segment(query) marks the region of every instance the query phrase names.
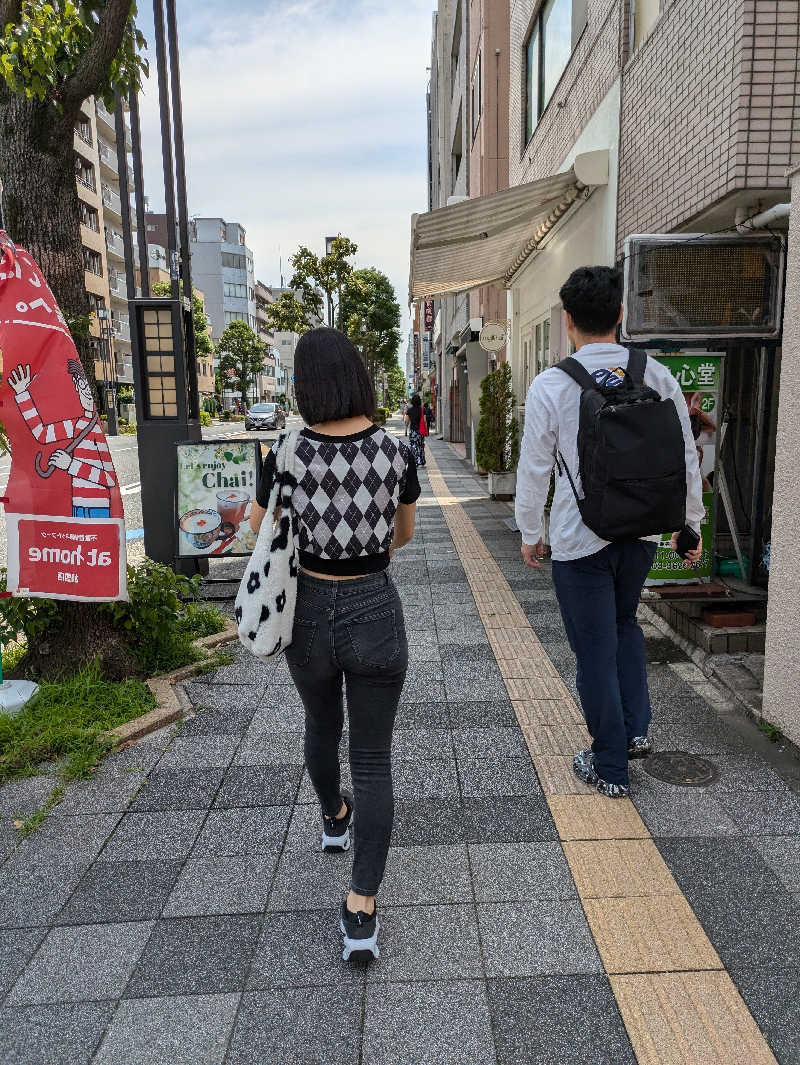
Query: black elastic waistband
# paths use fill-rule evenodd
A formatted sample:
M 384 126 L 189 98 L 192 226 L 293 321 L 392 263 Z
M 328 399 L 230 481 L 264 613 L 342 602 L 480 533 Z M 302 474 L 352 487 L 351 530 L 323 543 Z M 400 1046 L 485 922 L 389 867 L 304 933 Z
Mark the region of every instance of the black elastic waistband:
M 323 574 L 328 574 L 332 576 L 344 576 L 355 577 L 378 573 L 388 568 L 390 561 L 389 552 L 356 558 L 345 558 L 336 560 L 320 558 L 311 553 L 299 551 L 299 560 L 301 568 Z

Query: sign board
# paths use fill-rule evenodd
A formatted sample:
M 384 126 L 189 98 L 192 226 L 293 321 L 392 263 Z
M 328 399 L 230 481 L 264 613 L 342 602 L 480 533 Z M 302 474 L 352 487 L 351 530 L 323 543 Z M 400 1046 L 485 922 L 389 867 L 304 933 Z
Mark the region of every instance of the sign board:
M 714 519 L 715 496 L 713 488 L 720 412 L 720 392 L 723 357 L 722 353 L 690 351 L 664 355 L 652 351 L 648 353 L 669 368 L 680 384 L 689 412 L 696 443 L 703 484 L 703 497 L 705 516 L 701 524 L 703 553 L 697 565 L 690 570 L 686 569 L 684 562 L 671 547 L 671 536 L 676 530 L 664 531 L 647 583 L 657 583 L 709 579 L 712 574 L 712 535 Z
M 256 491 L 261 468 L 261 452 L 258 440 L 225 440 L 182 444 L 177 445 L 178 492 L 177 527 L 178 557 L 213 557 L 250 555 L 255 545 L 256 537 L 249 526 L 249 514 Z
M 118 479 L 92 393 L 67 324 L 43 275 L 33 258 L 0 230 L 0 401 L 3 422 L 11 443 L 12 461 L 5 498 L 8 551 L 7 590 L 16 596 L 91 601 L 127 600 L 127 568 L 124 514 Z
M 507 333 L 505 323 L 497 322 L 487 322 L 482 328 L 479 335 L 479 344 L 486 351 L 491 353 L 496 352 L 503 348 L 506 343 Z
M 433 330 L 434 326 L 434 302 L 433 298 L 426 298 L 424 306 L 424 329 L 429 332 Z

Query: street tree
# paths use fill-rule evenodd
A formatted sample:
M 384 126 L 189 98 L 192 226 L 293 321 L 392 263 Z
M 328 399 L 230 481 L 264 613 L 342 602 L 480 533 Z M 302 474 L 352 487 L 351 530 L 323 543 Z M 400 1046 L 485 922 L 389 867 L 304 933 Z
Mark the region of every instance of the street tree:
M 401 312 L 392 283 L 386 275 L 376 268 L 371 267 L 352 271 L 344 285 L 340 307 L 340 327 L 362 352 L 368 370 L 377 389 L 384 371 L 388 373 L 396 363 L 401 336 L 400 330 Z
M 354 270 L 349 260 L 356 255 L 358 247 L 352 240 L 339 234 L 331 243 L 329 251 L 323 256 L 317 256 L 308 247 L 301 245 L 290 261 L 294 271 L 289 286 L 297 292 L 306 308 L 318 318 L 322 317 L 324 293 L 328 310 L 328 325 L 333 326 L 336 320 L 334 294 L 337 298 L 339 323 L 341 320 L 341 302 L 343 287 Z
M 241 396 L 243 409 L 247 407 L 252 384 L 256 376 L 265 369 L 265 347 L 248 323 L 240 320 L 233 320 L 226 328 L 217 345 L 217 351 L 222 378 L 235 382 Z
M 89 339 L 90 307 L 85 285 L 73 133 L 84 101 L 91 96 L 102 97 L 111 110 L 114 106 L 114 88 L 125 94 L 131 86 L 138 87 L 148 67 L 138 52 L 146 42 L 135 27 L 136 3 L 131 0 L 0 0 L 0 166 L 5 224 L 11 238 L 28 249 L 39 262 L 73 334 L 85 373 L 96 390 L 94 356 Z
M 210 320 L 205 312 L 204 303 L 197 291 L 193 289 L 192 296 L 192 306 L 195 340 L 195 350 L 197 356 L 214 354 L 214 347 L 209 330 Z M 153 296 L 161 298 L 171 298 L 171 286 L 169 282 L 160 281 L 153 284 L 151 290 Z M 182 297 L 183 289 L 181 281 L 180 291 Z
M 284 292 L 276 301 L 268 305 L 265 311 L 268 327 L 275 332 L 288 332 L 300 335 L 312 328 L 317 317 L 312 309 L 293 292 Z
M 393 410 L 401 406 L 405 400 L 407 395 L 406 374 L 400 365 L 395 361 L 386 372 L 387 386 L 383 404 Z

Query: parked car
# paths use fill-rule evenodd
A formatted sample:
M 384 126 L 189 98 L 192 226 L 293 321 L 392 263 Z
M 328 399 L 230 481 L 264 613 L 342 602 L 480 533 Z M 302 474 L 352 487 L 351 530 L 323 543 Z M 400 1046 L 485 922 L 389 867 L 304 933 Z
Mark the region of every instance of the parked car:
M 248 411 L 245 418 L 245 430 L 268 430 L 285 428 L 286 422 L 285 414 L 276 403 L 265 402 L 254 404 Z

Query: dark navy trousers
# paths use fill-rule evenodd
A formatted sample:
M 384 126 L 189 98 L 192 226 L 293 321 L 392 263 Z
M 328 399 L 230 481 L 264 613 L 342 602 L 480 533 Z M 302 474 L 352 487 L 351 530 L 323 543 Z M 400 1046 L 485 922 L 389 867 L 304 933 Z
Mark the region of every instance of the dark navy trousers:
M 596 771 L 602 779 L 615 784 L 628 785 L 627 745 L 630 738 L 647 735 L 652 714 L 647 681 L 644 637 L 636 618 L 641 590 L 654 559 L 657 544 L 646 541 L 615 542 L 591 556 L 564 562 L 553 561 L 552 571 L 556 592 L 570 645 L 577 658 L 577 687 L 592 744 Z

